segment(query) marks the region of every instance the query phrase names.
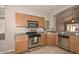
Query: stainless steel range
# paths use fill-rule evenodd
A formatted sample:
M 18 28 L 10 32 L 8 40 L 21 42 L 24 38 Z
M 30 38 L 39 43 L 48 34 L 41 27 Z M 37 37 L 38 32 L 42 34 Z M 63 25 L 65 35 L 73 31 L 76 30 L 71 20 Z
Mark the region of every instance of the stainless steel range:
M 29 48 L 31 48 L 36 47 L 40 45 L 39 41 L 40 39 L 40 37 L 36 36 L 32 36 L 34 37 L 29 37 Z
M 38 41 L 40 41 L 40 37 L 41 35 L 36 32 L 29 32 L 27 33 L 29 37 L 29 48 L 33 48 L 39 46 L 40 46 L 40 42 Z
M 40 36 L 42 36 L 38 33 L 37 29 L 39 28 L 38 22 L 36 21 L 28 21 L 28 30 L 27 34 L 29 37 L 29 48 L 33 48 L 39 46 L 40 44 L 39 40 L 40 42 Z

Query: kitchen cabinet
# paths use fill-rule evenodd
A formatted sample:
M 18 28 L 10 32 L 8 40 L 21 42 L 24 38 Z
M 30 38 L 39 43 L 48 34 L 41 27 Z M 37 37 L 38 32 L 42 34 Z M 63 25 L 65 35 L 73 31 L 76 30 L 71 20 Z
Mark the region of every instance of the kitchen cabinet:
M 53 33 L 49 33 L 51 34 L 47 34 L 47 44 L 50 45 L 57 45 L 58 43 L 58 38 L 57 34 Z
M 70 51 L 77 53 L 79 53 L 79 37 L 77 36 L 70 36 Z
M 45 27 L 45 21 L 44 17 L 39 17 L 39 27 Z
M 39 16 L 27 15 L 26 13 L 26 23 L 29 21 L 35 21 L 39 22 L 38 17 Z
M 39 25 L 39 27 L 45 27 L 45 22 L 44 17 L 41 17 L 29 15 L 28 17 L 30 18 L 27 20 L 33 21 L 37 21 Z
M 26 26 L 26 15 L 21 13 L 16 13 L 16 26 Z
M 22 35 L 20 36 L 16 36 L 16 39 L 15 50 L 16 53 L 20 53 L 28 51 L 28 36 L 26 35 Z
M 46 36 L 48 36 L 44 33 L 41 34 L 40 45 L 43 46 L 47 45 L 47 40 Z
M 21 13 L 17 13 L 15 14 L 16 16 L 16 26 L 23 26 L 24 27 L 28 25 L 28 23 L 26 23 L 30 20 L 31 21 L 37 21 L 39 25 L 39 27 L 44 27 L 45 26 L 45 22 L 44 17 L 42 17 L 30 15 L 25 14 Z

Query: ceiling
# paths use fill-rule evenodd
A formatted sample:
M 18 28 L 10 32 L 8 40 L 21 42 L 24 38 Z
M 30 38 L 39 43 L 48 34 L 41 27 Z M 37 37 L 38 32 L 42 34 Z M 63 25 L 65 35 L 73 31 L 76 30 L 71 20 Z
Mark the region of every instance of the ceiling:
M 45 13 L 55 14 L 60 11 L 67 8 L 71 7 L 73 5 L 26 5 L 25 4 L 26 8 L 31 9 L 37 11 L 39 11 Z M 1 16 L 5 14 L 5 6 L 0 6 L 0 16 Z M 22 4 L 22 6 L 23 6 L 23 5 Z
M 36 10 L 47 13 L 54 13 L 60 10 L 71 7 L 73 5 L 26 5 L 28 9 L 29 8 L 35 10 Z

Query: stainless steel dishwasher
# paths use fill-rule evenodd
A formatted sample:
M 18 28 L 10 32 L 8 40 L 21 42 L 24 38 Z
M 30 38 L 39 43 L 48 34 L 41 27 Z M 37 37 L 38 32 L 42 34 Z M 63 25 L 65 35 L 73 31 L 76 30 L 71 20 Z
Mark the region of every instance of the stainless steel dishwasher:
M 69 50 L 69 36 L 63 35 L 58 35 L 59 39 L 58 44 L 58 46 L 67 50 Z

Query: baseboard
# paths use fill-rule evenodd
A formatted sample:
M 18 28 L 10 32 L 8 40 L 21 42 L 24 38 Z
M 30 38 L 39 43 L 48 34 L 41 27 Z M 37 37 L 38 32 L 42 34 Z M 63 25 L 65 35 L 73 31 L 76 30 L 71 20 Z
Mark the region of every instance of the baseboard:
M 16 51 L 14 50 L 16 49 L 10 49 L 12 50 L 8 50 L 0 52 L 0 54 L 6 54 L 12 52 Z

